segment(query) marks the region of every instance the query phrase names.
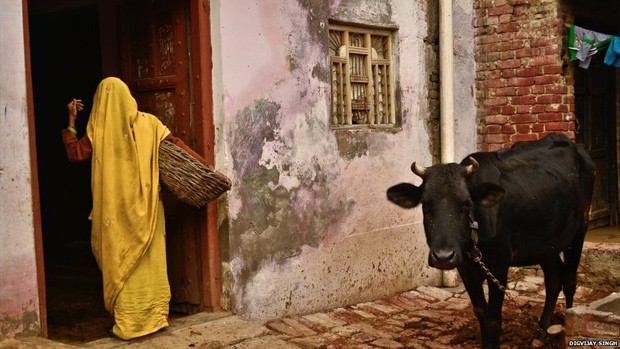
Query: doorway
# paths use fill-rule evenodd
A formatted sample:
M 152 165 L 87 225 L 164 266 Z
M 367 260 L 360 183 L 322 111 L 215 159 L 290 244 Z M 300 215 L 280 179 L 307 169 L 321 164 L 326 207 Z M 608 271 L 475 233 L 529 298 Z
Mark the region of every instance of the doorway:
M 79 136 L 84 134 L 95 90 L 102 77 L 118 76 L 127 82 L 142 111 L 154 113 L 179 137 L 191 147 L 204 142 L 204 134 L 193 129 L 193 124 L 203 122 L 195 119 L 191 106 L 202 102 L 192 97 L 190 80 L 189 45 L 174 47 L 166 46 L 163 51 L 152 51 L 153 57 L 157 61 L 156 53 L 175 51 L 173 69 L 155 71 L 153 76 L 133 76 L 132 65 L 138 48 L 153 47 L 162 42 L 157 34 L 173 34 L 174 42 L 187 42 L 189 37 L 189 7 L 187 1 L 159 0 L 125 1 L 86 0 L 78 2 L 66 0 L 28 0 L 30 47 L 40 197 L 44 263 L 45 267 L 47 332 L 50 339 L 74 345 L 106 337 L 106 330 L 114 321 L 104 308 L 101 275 L 90 249 L 90 222 L 88 218 L 92 204 L 90 192 L 90 162 L 74 164 L 68 162 L 59 131 L 67 126 L 66 104 L 73 98 L 82 98 L 86 109 L 79 113 L 76 126 Z M 170 318 L 212 309 L 207 296 L 218 284 L 205 286 L 210 270 L 203 270 L 207 256 L 204 252 L 207 220 L 204 211 L 191 208 L 168 196 L 165 200 L 166 212 L 168 271 L 172 294 Z M 147 38 L 144 33 L 154 34 Z
M 32 5 L 29 21 L 36 135 L 42 221 L 46 288 L 48 332 L 50 339 L 77 343 L 105 336 L 105 330 L 113 321 L 103 306 L 101 275 L 90 249 L 90 222 L 88 218 L 92 200 L 90 193 L 90 163 L 71 164 L 67 160 L 59 131 L 67 126 L 67 113 L 66 104 L 73 98 L 82 98 L 86 106 L 77 119 L 76 127 L 83 135 L 88 117 L 94 91 L 101 76 L 101 58 L 99 40 L 98 13 L 95 5 L 59 11 L 47 11 Z
M 575 90 L 576 140 L 584 145 L 590 154 L 596 166 L 597 171 L 590 213 L 590 229 L 601 227 L 618 225 L 618 175 L 617 132 L 618 122 L 617 100 L 620 91 L 617 90 L 616 68 L 604 64 L 604 52 L 592 56 L 588 69 L 579 68 L 575 63 Z M 575 16 L 575 24 L 602 33 L 615 33 L 615 27 L 607 26 L 596 20 Z

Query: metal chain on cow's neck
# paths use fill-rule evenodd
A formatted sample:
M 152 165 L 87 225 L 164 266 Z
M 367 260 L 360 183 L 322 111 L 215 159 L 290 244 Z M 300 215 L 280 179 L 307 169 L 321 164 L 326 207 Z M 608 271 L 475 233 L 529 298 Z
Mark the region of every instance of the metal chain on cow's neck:
M 507 290 L 505 286 L 496 278 L 482 260 L 482 253 L 477 245 L 478 237 L 478 223 L 474 220 L 470 218 L 471 239 L 473 244 L 472 253 L 466 252 L 466 255 L 478 264 L 489 280 L 501 291 L 502 291 L 521 313 L 533 323 L 537 331 L 541 333 L 545 341 L 551 345 L 554 349 L 558 349 L 557 344 L 551 341 L 545 330 L 542 329 L 537 322 L 535 317 L 530 314 L 526 307 L 521 307 Z

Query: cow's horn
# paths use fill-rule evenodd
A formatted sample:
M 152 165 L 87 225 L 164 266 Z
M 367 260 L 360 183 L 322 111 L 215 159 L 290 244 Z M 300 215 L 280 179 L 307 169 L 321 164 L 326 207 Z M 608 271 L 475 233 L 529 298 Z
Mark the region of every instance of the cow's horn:
M 479 164 L 473 157 L 469 157 L 469 159 L 471 163 L 470 165 L 466 166 L 466 172 L 469 176 L 470 175 L 477 171 Z
M 426 168 L 417 165 L 416 162 L 413 162 L 411 166 L 411 168 L 412 172 L 422 178 L 424 178 L 424 177 L 426 173 Z

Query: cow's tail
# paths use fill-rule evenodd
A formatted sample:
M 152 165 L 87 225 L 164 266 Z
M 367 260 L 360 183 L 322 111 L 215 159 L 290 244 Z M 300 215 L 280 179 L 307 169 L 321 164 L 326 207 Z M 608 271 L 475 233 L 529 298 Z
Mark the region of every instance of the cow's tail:
M 580 199 L 583 204 L 582 209 L 583 207 L 585 218 L 586 223 L 589 219 L 589 213 L 594 187 L 594 182 L 596 174 L 596 167 L 590 155 L 582 144 L 577 144 L 576 147 L 579 160 L 579 179 Z

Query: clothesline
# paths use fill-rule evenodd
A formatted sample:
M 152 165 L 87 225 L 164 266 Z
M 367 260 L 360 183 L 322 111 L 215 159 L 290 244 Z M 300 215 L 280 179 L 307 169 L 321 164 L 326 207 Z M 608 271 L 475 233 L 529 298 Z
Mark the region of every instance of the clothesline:
M 574 24 L 564 22 L 564 26 L 569 29 L 568 46 L 569 54 L 572 60 L 579 60 L 579 67 L 586 69 L 589 67 L 591 57 L 600 52 L 606 50 L 604 61 L 605 64 L 615 67 L 620 67 L 620 38 L 613 35 L 601 33 L 574 25 Z

